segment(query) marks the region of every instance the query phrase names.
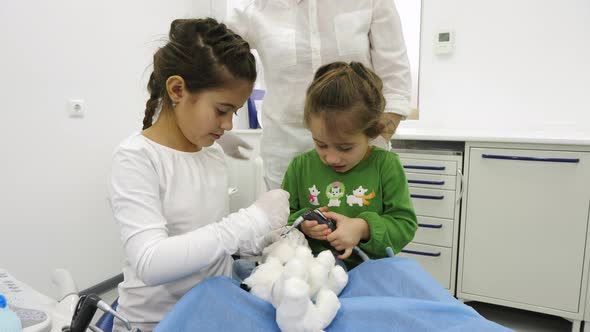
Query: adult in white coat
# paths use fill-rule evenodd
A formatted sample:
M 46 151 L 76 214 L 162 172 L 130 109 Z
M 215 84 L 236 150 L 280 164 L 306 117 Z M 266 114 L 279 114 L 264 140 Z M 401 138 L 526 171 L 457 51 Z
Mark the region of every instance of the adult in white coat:
M 314 147 L 309 131 L 304 127 L 303 114 L 305 92 L 319 66 L 335 61 L 360 62 L 373 69 L 383 80 L 386 104 L 382 142 L 389 142 L 400 120 L 409 114 L 410 107 L 411 75 L 399 17 L 393 0 L 250 0 L 242 2 L 227 18 L 228 26 L 243 37 L 259 53 L 263 67 L 265 83 L 267 90 L 262 109 L 262 121 L 261 156 L 264 162 L 266 183 L 272 189 L 279 188 L 288 165 L 295 156 Z
M 146 332 L 150 331 L 185 293 L 201 281 L 212 276 L 231 274 L 234 253 L 259 254 L 265 246 L 271 243 L 287 220 L 289 212 L 288 193 L 281 190 L 266 192 L 251 206 L 229 215 L 228 179 L 224 153 L 215 141 L 232 128 L 232 116 L 251 94 L 256 75 L 254 59 L 246 42 L 214 19 L 173 20 L 169 36 L 171 40 L 154 54 L 154 70 L 149 79 L 148 88 L 151 98 L 147 101 L 143 130 L 126 139 L 116 150 L 113 156 L 111 180 L 109 184 L 109 197 L 115 220 L 120 227 L 120 235 L 125 255 L 124 280 L 118 287 L 119 305 L 117 311 L 130 320 L 132 325 Z M 118 320 L 114 328 L 115 332 L 126 331 Z M 154 114 L 160 110 L 154 124 Z

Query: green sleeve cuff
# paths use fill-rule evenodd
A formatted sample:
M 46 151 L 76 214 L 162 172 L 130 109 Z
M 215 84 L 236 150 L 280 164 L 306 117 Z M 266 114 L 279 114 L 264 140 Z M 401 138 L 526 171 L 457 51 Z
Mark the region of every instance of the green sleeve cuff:
M 386 257 L 385 247 L 387 247 L 382 244 L 385 242 L 386 236 L 387 228 L 377 213 L 373 212 L 364 212 L 359 214 L 357 218 L 360 218 L 366 221 L 369 227 L 370 239 L 367 241 L 359 241 L 359 247 L 369 255 L 369 256 L 377 258 L 378 257 Z

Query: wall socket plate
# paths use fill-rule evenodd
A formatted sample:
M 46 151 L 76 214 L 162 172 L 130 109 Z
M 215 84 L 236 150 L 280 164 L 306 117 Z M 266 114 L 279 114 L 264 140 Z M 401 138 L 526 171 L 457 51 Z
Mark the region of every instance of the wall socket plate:
M 70 99 L 68 103 L 68 113 L 69 117 L 76 118 L 80 118 L 84 117 L 85 110 L 84 105 L 84 100 L 80 99 Z

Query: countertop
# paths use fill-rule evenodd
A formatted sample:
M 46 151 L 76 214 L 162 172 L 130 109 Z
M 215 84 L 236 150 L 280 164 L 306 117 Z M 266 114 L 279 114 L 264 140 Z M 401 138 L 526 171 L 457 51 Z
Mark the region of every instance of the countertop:
M 393 139 L 406 140 L 450 141 L 461 142 L 492 142 L 515 143 L 551 144 L 564 145 L 590 145 L 590 129 L 586 130 L 575 129 L 571 130 L 563 129 L 532 130 L 522 129 L 467 129 L 433 128 L 423 127 L 409 126 L 402 122 L 396 132 Z M 243 134 L 250 135 L 260 135 L 262 129 L 238 129 L 231 131 L 239 135 Z
M 578 130 L 521 130 L 513 129 L 509 130 L 489 129 L 449 129 L 427 128 L 408 128 L 401 125 L 392 139 L 411 140 L 454 141 L 479 142 L 529 143 L 542 144 L 577 145 L 590 145 L 590 130 L 586 131 Z

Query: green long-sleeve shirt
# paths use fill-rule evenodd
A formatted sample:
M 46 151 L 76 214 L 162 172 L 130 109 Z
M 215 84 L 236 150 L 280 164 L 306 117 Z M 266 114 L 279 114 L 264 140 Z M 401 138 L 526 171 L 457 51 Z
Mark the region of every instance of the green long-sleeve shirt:
M 359 246 L 370 258 L 381 258 L 387 256 L 385 248 L 389 246 L 397 253 L 413 239 L 417 226 L 417 221 L 403 168 L 398 156 L 394 153 L 374 147 L 369 155 L 352 169 L 344 173 L 340 173 L 323 164 L 315 150 L 310 151 L 295 158 L 288 167 L 282 185 L 283 189 L 290 193 L 290 224 L 305 211 L 328 205 L 329 210 L 353 218 L 361 218 L 368 223 L 370 230 L 370 240 L 359 242 Z M 316 254 L 331 247 L 328 242 L 308 239 L 312 250 Z M 347 267 L 352 268 L 362 261 L 356 254 L 345 260 Z

